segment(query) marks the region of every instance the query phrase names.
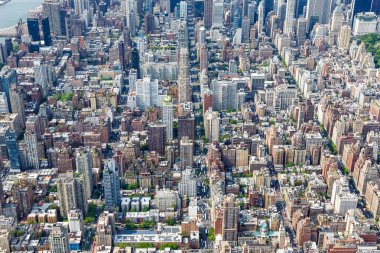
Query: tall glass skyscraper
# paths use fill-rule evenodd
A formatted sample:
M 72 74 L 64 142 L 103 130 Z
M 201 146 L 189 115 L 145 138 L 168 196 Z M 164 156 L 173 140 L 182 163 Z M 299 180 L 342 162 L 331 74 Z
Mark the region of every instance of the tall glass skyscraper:
M 27 21 L 27 25 L 29 34 L 31 37 L 33 42 L 34 41 L 39 41 L 40 39 L 40 34 L 38 18 L 28 18 Z
M 9 159 L 10 163 L 10 167 L 11 171 L 17 172 L 21 171 L 20 160 L 18 150 L 17 139 L 16 132 L 8 130 L 5 135 L 6 143 L 8 154 Z

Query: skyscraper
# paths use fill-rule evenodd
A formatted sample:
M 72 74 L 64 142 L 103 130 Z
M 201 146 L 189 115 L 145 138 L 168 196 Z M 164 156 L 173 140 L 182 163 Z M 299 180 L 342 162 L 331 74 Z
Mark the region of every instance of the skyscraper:
M 43 17 L 48 17 L 49 21 L 50 29 L 51 33 L 55 35 L 56 36 L 61 36 L 65 34 L 64 30 L 63 29 L 62 24 L 64 17 L 62 17 L 60 2 L 59 0 L 46 0 L 42 3 L 43 9 Z
M 284 32 L 285 34 L 289 34 L 293 32 L 293 23 L 295 12 L 295 0 L 288 0 L 287 4 L 286 5 L 286 13 L 284 27 Z
M 171 97 L 169 96 L 165 96 L 163 99 L 163 103 L 162 107 L 163 111 L 163 122 L 166 126 L 166 136 L 168 140 L 172 140 L 173 138 L 173 102 Z
M 74 175 L 72 171 L 70 171 L 64 174 L 60 174 L 57 181 L 57 188 L 58 198 L 60 202 L 61 207 L 60 208 L 60 212 L 63 217 L 67 217 L 68 213 L 73 209 L 80 209 L 84 215 L 87 214 L 88 206 L 87 201 L 87 197 L 84 185 L 83 175 Z
M 24 103 L 21 91 L 15 87 L 12 87 L 9 92 L 11 108 L 12 113 L 17 113 L 19 116 L 21 125 L 21 129 L 25 127 L 26 116 Z
M 89 10 L 89 1 L 87 0 L 74 0 L 74 10 L 76 15 L 81 16 L 85 13 L 84 12 Z
M 306 40 L 307 24 L 307 20 L 305 18 L 301 17 L 297 19 L 297 27 L 296 31 L 297 37 L 297 45 L 299 46 L 304 44 Z
M 269 12 L 273 11 L 274 5 L 274 0 L 264 0 L 264 19 L 265 21 L 267 17 Z
M 208 57 L 207 46 L 206 48 L 205 44 L 200 44 L 199 52 L 200 68 L 200 72 L 205 71 L 207 74 L 208 70 Z
M 180 48 L 179 57 L 179 65 L 178 86 L 178 102 L 180 103 L 188 101 L 191 101 L 191 88 L 190 84 L 189 67 L 189 55 L 188 48 L 182 47 Z
M 151 107 L 159 105 L 158 104 L 158 81 L 157 79 L 151 80 L 150 76 L 144 76 L 144 78 L 142 79 L 138 79 L 136 82 L 136 106 L 143 110 L 145 110 Z
M 36 132 L 31 130 L 27 130 L 24 135 L 25 145 L 26 143 L 27 159 L 27 163 L 28 167 L 35 169 L 39 169 L 40 167 L 39 158 L 40 160 L 38 149 L 38 141 L 37 134 Z
M 10 111 L 8 106 L 7 99 L 5 92 L 0 92 L 0 115 L 5 115 L 9 113 Z
M 147 132 L 148 138 L 148 145 L 149 151 L 155 151 L 162 156 L 165 155 L 166 134 L 166 129 L 165 125 L 161 124 L 153 124 L 148 127 L 148 134 Z
M 214 103 L 213 108 L 216 110 L 236 110 L 238 109 L 237 96 L 237 84 L 235 81 L 227 80 L 218 80 L 214 79 L 211 83 L 211 89 L 214 95 Z
M 47 46 L 51 46 L 52 44 L 51 34 L 49 22 L 49 18 L 47 17 L 43 17 L 42 20 L 42 29 L 44 41 L 44 45 Z
M 188 20 L 187 19 L 188 9 L 187 2 L 185 1 L 180 1 L 180 19 L 184 21 Z
M 39 23 L 38 18 L 28 18 L 27 21 L 28 32 L 32 39 L 32 41 L 38 41 L 40 40 L 40 36 Z
M 194 116 L 190 114 L 186 114 L 188 115 L 182 115 L 178 116 L 178 139 L 181 140 L 184 136 L 188 136 L 190 138 L 188 139 L 194 140 L 195 136 L 195 125 Z
M 224 12 L 224 4 L 223 0 L 213 0 L 212 18 L 212 26 L 216 26 L 218 27 L 223 26 Z
M 186 136 L 180 140 L 180 167 L 183 171 L 184 170 L 188 167 L 191 167 L 192 169 L 193 159 L 193 150 L 194 148 L 193 141 L 191 140 Z
M 339 33 L 338 43 L 338 47 L 342 49 L 349 49 L 350 44 L 351 32 L 351 27 L 350 27 L 346 25 L 344 26 L 342 26 Z
M 205 28 L 208 29 L 212 26 L 212 22 L 213 4 L 213 0 L 204 0 L 204 16 L 203 16 Z
M 92 194 L 93 185 L 92 172 L 92 160 L 91 153 L 88 149 L 80 148 L 79 148 L 76 153 L 76 166 L 77 172 L 83 175 L 84 185 L 85 192 L 87 197 L 90 198 Z
M 212 108 L 210 108 L 210 109 L 206 111 L 204 116 L 205 136 L 206 138 L 211 141 L 215 140 L 219 141 L 220 133 L 220 120 L 219 113 L 216 111 L 212 111 Z
M 303 14 L 304 10 L 304 7 L 308 6 L 307 5 L 308 0 L 297 0 L 296 3 L 296 9 L 295 13 L 296 17 L 298 17 Z
M 117 207 L 118 208 L 120 204 L 120 182 L 118 170 L 116 167 L 116 164 L 114 159 L 108 159 L 105 163 L 105 167 L 103 171 L 103 183 L 105 200 L 105 204 L 107 208 Z
M 17 84 L 17 74 L 15 70 L 10 68 L 9 66 L 5 66 L 1 69 L 0 74 L 0 80 L 2 91 L 5 92 L 5 93 L 7 97 L 8 108 L 12 108 L 11 107 L 9 92 L 12 85 Z
M 5 134 L 7 150 L 10 164 L 10 168 L 12 172 L 20 172 L 21 170 L 20 159 L 18 151 L 17 137 L 15 132 L 14 131 L 10 131 L 8 130 Z
M 222 237 L 224 241 L 227 241 L 233 245 L 235 245 L 237 241 L 238 218 L 238 207 L 236 203 L 235 198 L 233 194 L 228 194 L 230 195 L 225 196 L 222 207 L 223 216 L 222 225 Z

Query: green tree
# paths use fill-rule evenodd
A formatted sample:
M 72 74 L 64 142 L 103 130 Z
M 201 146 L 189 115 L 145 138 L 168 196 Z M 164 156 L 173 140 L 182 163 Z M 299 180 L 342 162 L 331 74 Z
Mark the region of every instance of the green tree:
M 125 223 L 125 228 L 129 230 L 133 230 L 137 228 L 137 225 L 133 222 L 131 220 L 127 219 Z
M 141 242 L 136 244 L 136 248 L 152 248 L 156 246 L 152 243 L 146 242 Z
M 210 241 L 215 241 L 215 233 L 214 228 L 210 228 L 209 230 L 207 239 Z
M 173 225 L 177 224 L 176 220 L 172 218 L 167 218 L 165 221 L 166 224 L 170 226 L 175 226 Z
M 170 248 L 172 250 L 178 250 L 179 247 L 178 246 L 176 243 L 163 243 L 165 244 L 161 244 L 159 249 L 161 250 L 165 250 L 166 248 Z

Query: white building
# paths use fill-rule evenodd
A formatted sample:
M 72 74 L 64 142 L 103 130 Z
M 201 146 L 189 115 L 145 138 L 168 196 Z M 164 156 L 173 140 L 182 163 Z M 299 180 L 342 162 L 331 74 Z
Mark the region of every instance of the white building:
M 138 79 L 136 82 L 136 106 L 143 110 L 158 105 L 158 81 L 157 79 L 151 80 L 150 76 L 144 76 L 143 79 Z
M 345 215 L 349 209 L 356 209 L 357 204 L 358 200 L 356 195 L 351 193 L 350 194 L 349 186 L 347 178 L 343 177 L 342 177 L 334 182 L 331 197 L 331 202 L 334 208 L 334 212 L 341 215 Z
M 220 134 L 220 120 L 219 113 L 215 111 L 213 111 L 210 107 L 210 109 L 206 111 L 204 117 L 205 137 L 210 140 L 219 140 Z
M 166 136 L 167 140 L 172 140 L 173 138 L 173 105 L 172 98 L 169 96 L 165 96 L 163 99 L 162 105 L 163 113 L 163 122 L 166 126 Z
M 74 210 L 70 210 L 70 212 L 68 214 L 69 226 L 69 230 L 71 233 L 76 232 L 84 231 L 84 227 L 83 216 L 82 212 L 80 209 L 76 209 Z
M 8 104 L 7 99 L 5 92 L 1 92 L 0 95 L 0 113 L 1 115 L 8 114 L 9 112 Z
M 353 32 L 354 36 L 363 35 L 370 33 L 376 33 L 377 31 L 378 19 L 375 13 L 371 12 L 368 12 L 364 13 L 358 13 L 355 18 L 354 21 L 353 28 Z

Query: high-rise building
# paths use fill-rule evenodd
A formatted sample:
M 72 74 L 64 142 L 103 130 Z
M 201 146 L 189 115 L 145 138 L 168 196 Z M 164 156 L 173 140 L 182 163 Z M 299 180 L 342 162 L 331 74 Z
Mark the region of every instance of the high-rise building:
M 153 124 L 148 127 L 148 134 L 147 132 L 148 138 L 148 147 L 150 151 L 155 151 L 159 154 L 163 156 L 165 154 L 166 134 L 166 126 L 162 124 Z
M 99 217 L 97 225 L 95 238 L 98 245 L 108 246 L 112 246 L 112 236 L 115 231 L 115 218 L 113 213 L 106 212 L 102 213 L 101 213 L 100 217 Z
M 347 25 L 343 26 L 342 26 L 339 33 L 338 43 L 338 47 L 342 49 L 349 49 L 350 45 L 351 32 L 351 28 Z
M 74 8 L 75 14 L 79 16 L 83 16 L 84 12 L 89 10 L 89 0 L 74 0 Z
M 178 47 L 179 49 L 184 48 L 188 48 L 189 43 L 188 42 L 188 30 L 186 21 L 181 21 L 178 26 L 178 33 L 177 31 L 178 37 L 177 36 L 178 43 Z
M 178 185 L 178 193 L 182 196 L 192 197 L 196 197 L 197 195 L 197 180 L 193 172 L 194 170 L 191 168 L 186 168 L 188 169 L 182 171 L 181 180 Z
M 208 140 L 212 141 L 215 140 L 219 141 L 220 135 L 220 120 L 219 113 L 216 111 L 212 111 L 212 109 L 210 109 L 206 111 L 204 117 L 205 136 Z
M 331 32 L 335 32 L 335 33 L 340 31 L 342 24 L 344 20 L 344 16 L 342 8 L 340 4 L 339 5 L 338 4 L 333 12 L 331 23 Z
M 7 98 L 5 92 L 0 92 L 0 115 L 5 115 L 9 113 L 10 113 L 9 106 L 8 108 Z
M 87 201 L 88 197 L 87 197 L 84 185 L 84 180 L 82 175 L 77 175 L 76 174 L 74 178 L 74 173 L 71 171 L 65 174 L 61 174 L 58 178 L 57 183 L 57 188 L 58 198 L 60 202 L 61 207 L 60 208 L 60 212 L 63 217 L 67 217 L 68 213 L 73 209 L 80 209 L 84 215 L 87 214 L 88 206 Z
M 304 9 L 307 5 L 308 0 L 296 0 L 296 9 L 295 13 L 296 17 L 298 17 L 302 15 L 303 15 L 304 11 Z
M 42 87 L 42 94 L 44 97 L 47 96 L 48 92 L 48 88 L 51 83 L 52 83 L 53 79 L 53 70 L 51 66 L 51 65 L 43 63 L 39 61 L 35 61 L 34 64 L 34 74 L 35 82 Z
M 235 81 L 227 80 L 218 80 L 214 79 L 211 83 L 211 89 L 214 95 L 214 104 L 213 108 L 216 110 L 236 110 L 238 109 L 237 96 L 237 84 Z
M 155 17 L 151 14 L 150 13 L 146 13 L 144 17 L 144 30 L 145 34 L 150 34 L 154 32 L 154 21 Z
M 258 17 L 257 24 L 258 34 L 262 33 L 263 32 L 264 24 L 265 26 L 264 11 L 264 5 L 262 1 L 261 1 L 258 6 Z
M 40 164 L 39 159 L 40 159 L 39 155 L 38 140 L 36 131 L 26 130 L 24 135 L 25 145 L 26 143 L 27 159 L 27 163 L 28 167 L 35 169 L 39 169 L 40 168 Z
M 185 1 L 180 1 L 180 19 L 186 21 L 187 19 L 188 9 L 187 2 Z
M 107 208 L 118 208 L 120 204 L 120 182 L 118 170 L 114 159 L 108 159 L 105 163 L 105 167 L 103 171 L 103 183 L 105 200 L 105 204 Z
M 199 47 L 199 54 L 200 68 L 200 72 L 205 71 L 207 74 L 208 70 L 208 57 L 207 46 L 206 48 L 205 44 L 200 44 Z
M 11 108 L 10 98 L 9 93 L 10 89 L 12 86 L 17 84 L 17 74 L 15 70 L 10 68 L 9 66 L 5 66 L 1 69 L 0 74 L 0 80 L 2 92 L 3 92 L 6 94 L 7 98 L 8 108 Z
M 10 131 L 8 130 L 5 134 L 5 138 L 8 154 L 10 164 L 10 168 L 12 172 L 20 172 L 21 170 L 20 159 L 18 150 L 17 137 L 16 133 L 14 131 Z
M 45 47 L 46 46 L 52 46 L 51 32 L 50 28 L 49 19 L 48 17 L 43 17 L 42 20 L 42 30 L 44 42 Z
M 51 230 L 49 237 L 49 241 L 50 251 L 53 253 L 65 253 L 70 252 L 68 242 L 68 236 L 67 229 L 62 225 L 54 224 Z
M 38 18 L 28 18 L 27 21 L 28 32 L 33 42 L 34 41 L 40 41 L 40 36 L 39 23 Z
M 213 5 L 213 0 L 204 0 L 204 14 L 203 16 L 205 28 L 207 29 L 211 28 L 212 24 Z
M 179 58 L 179 65 L 178 86 L 178 99 L 179 103 L 190 101 L 191 101 L 191 87 L 190 83 L 189 64 L 189 55 L 188 48 L 186 48 L 182 47 L 181 49 L 180 47 Z
M 297 45 L 300 46 L 304 44 L 306 40 L 307 26 L 307 19 L 306 19 L 302 17 L 297 19 L 297 27 L 296 31 L 297 37 Z
M 375 33 L 377 32 L 378 22 L 378 17 L 374 14 L 376 13 L 368 12 L 366 13 L 359 13 L 355 16 L 354 20 L 353 29 L 353 35 L 356 36 L 364 35 L 370 33 Z
M 171 97 L 169 96 L 165 96 L 163 99 L 162 107 L 163 111 L 163 123 L 165 124 L 166 128 L 166 136 L 169 141 L 173 139 L 173 102 Z
M 220 27 L 223 26 L 224 14 L 224 4 L 223 0 L 213 0 L 212 18 L 212 26 Z
M 24 103 L 21 91 L 18 89 L 14 87 L 12 87 L 9 92 L 11 108 L 12 113 L 17 113 L 19 116 L 21 125 L 21 129 L 25 127 L 26 116 Z
M 192 169 L 193 159 L 193 153 L 194 145 L 192 140 L 191 140 L 186 136 L 180 140 L 180 168 L 183 170 L 187 168 L 187 167 L 191 167 Z
M 230 195 L 225 196 L 222 207 L 223 216 L 222 225 L 222 237 L 224 241 L 228 241 L 231 245 L 236 245 L 237 241 L 238 220 L 239 216 L 238 211 L 239 213 L 239 208 L 236 202 L 235 198 L 233 194 L 228 194 Z
M 68 214 L 69 228 L 70 233 L 77 232 L 84 232 L 84 223 L 83 214 L 81 210 L 79 209 L 72 209 L 74 210 L 70 210 Z
M 136 82 L 136 106 L 143 110 L 145 110 L 151 107 L 159 105 L 158 104 L 158 81 L 157 79 L 151 80 L 150 76 L 146 76 L 142 79 L 138 79 Z
M 351 11 L 352 9 L 351 16 L 351 22 L 353 22 L 355 17 L 358 13 L 371 11 L 372 4 L 374 7 L 379 6 L 378 0 L 352 0 L 351 5 Z
M 188 136 L 190 140 L 194 140 L 195 136 L 195 126 L 194 115 L 188 114 L 186 115 L 182 115 L 178 116 L 178 139 L 181 140 L 184 136 Z
M 213 92 L 209 89 L 207 88 L 203 93 L 203 113 L 204 115 L 206 111 L 213 108 L 214 100 Z
M 264 6 L 263 4 L 264 10 L 264 20 L 266 20 L 269 12 L 273 11 L 274 9 L 274 0 L 264 0 Z
M 60 2 L 59 0 L 45 0 L 42 4 L 43 8 L 43 17 L 48 17 L 50 27 L 50 31 L 53 35 L 57 36 L 61 36 L 65 34 L 64 28 L 61 23 L 64 23 L 64 17 L 62 17 L 61 7 Z
M 76 171 L 81 174 L 83 175 L 85 193 L 88 198 L 90 198 L 92 194 L 93 185 L 92 172 L 92 159 L 90 150 L 82 148 L 79 148 L 76 152 L 76 159 L 75 157 L 76 163 Z
M 286 5 L 286 13 L 284 27 L 284 32 L 285 34 L 289 34 L 293 32 L 293 23 L 295 12 L 295 0 L 288 0 L 287 4 Z

